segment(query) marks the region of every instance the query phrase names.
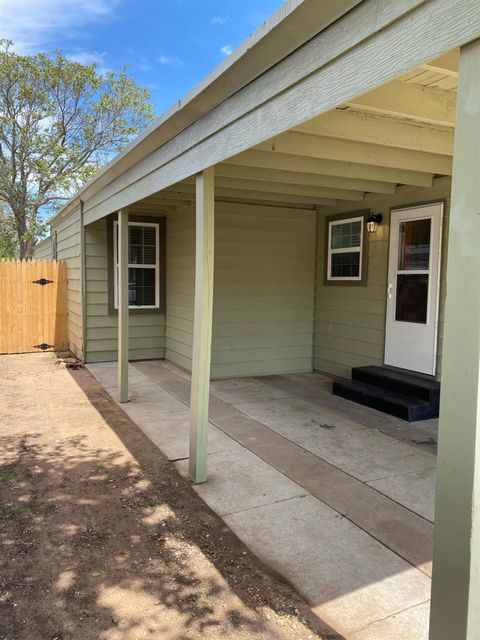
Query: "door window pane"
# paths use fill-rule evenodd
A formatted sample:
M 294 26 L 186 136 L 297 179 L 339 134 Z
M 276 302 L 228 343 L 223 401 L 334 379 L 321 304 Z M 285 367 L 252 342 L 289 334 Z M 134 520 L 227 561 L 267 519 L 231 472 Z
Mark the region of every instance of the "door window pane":
M 428 297 L 428 286 L 429 278 L 428 274 L 397 274 L 397 281 L 396 308 L 396 321 L 426 324 L 427 319 Z
M 421 220 L 416 220 L 400 222 L 399 229 L 399 252 L 398 269 L 402 271 L 405 270 L 429 270 L 430 249 L 431 219 L 423 219 Z
M 331 256 L 332 260 L 331 265 L 331 277 L 359 277 L 360 273 L 360 252 L 356 251 L 357 252 L 336 253 Z

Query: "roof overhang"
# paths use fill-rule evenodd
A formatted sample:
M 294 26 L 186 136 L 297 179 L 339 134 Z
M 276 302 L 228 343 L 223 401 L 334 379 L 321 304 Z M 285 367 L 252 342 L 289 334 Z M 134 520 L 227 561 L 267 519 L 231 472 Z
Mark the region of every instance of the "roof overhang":
M 52 220 L 67 214 L 82 200 L 86 200 L 135 164 L 163 145 L 196 121 L 203 115 L 247 85 L 364 0 L 330 0 L 324 3 L 317 0 L 289 0 L 191 91 L 174 105 L 151 125 L 134 141 L 114 158 L 65 205 Z

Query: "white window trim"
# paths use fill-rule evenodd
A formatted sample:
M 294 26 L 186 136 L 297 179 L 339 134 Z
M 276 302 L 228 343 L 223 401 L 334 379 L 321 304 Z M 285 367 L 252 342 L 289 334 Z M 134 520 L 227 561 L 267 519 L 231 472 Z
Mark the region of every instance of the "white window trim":
M 362 280 L 363 266 L 363 260 L 364 228 L 364 216 L 356 216 L 358 217 L 347 218 L 331 221 L 329 222 L 328 231 L 328 242 L 327 265 L 327 281 L 345 281 L 358 282 Z M 361 221 L 361 226 L 360 245 L 357 247 L 349 247 L 336 249 L 332 249 L 331 245 L 332 237 L 332 230 L 334 226 L 344 224 L 352 223 Z M 354 253 L 356 252 L 360 253 L 359 266 L 359 273 L 358 277 L 354 276 L 331 276 L 332 258 L 333 254 L 346 253 Z
M 156 257 L 155 264 L 141 264 L 137 263 L 133 264 L 129 263 L 128 268 L 144 268 L 155 269 L 155 305 L 129 305 L 129 309 L 156 309 L 160 308 L 160 257 L 159 234 L 159 223 L 141 222 L 132 221 L 128 223 L 129 226 L 150 227 L 155 227 L 156 249 Z M 118 310 L 118 235 L 117 231 L 118 227 L 118 221 L 114 221 L 113 228 L 113 247 L 114 269 L 114 308 Z

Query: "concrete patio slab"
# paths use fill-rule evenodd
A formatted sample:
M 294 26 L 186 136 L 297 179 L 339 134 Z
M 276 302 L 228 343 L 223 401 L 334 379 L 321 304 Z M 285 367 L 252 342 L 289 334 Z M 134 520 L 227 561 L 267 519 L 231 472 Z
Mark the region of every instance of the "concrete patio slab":
M 246 449 L 240 446 L 240 449 L 208 455 L 209 479 L 207 483 L 194 486 L 197 492 L 215 512 L 223 516 L 241 511 L 250 510 L 258 506 L 287 500 L 291 498 L 306 495 L 306 491 L 301 487 L 284 476 Z M 188 476 L 188 461 L 181 461 L 175 464 L 180 473 L 184 476 Z
M 413 511 L 421 515 L 428 520 L 434 522 L 434 504 L 436 481 L 436 470 L 433 468 L 411 473 L 377 480 L 367 483 L 392 499 L 406 506 Z
M 430 582 L 428 578 L 336 512 L 313 497 L 309 496 L 267 505 L 224 517 L 225 521 L 234 531 L 263 561 L 287 577 L 308 600 L 317 614 L 340 633 L 349 636 L 368 625 L 428 600 L 430 593 Z
M 408 445 L 397 441 L 373 429 L 366 429 L 347 432 L 339 429 L 332 432 L 319 432 L 313 436 L 306 438 L 295 438 L 295 442 L 327 461 L 364 482 L 370 482 L 374 480 L 417 471 L 435 468 L 435 457 L 425 451 L 419 451 Z
M 146 361 L 134 363 L 135 368 L 145 374 L 149 379 L 157 384 L 187 405 L 190 403 L 190 381 L 188 377 L 182 376 L 174 371 L 171 367 L 167 368 L 163 361 Z M 210 400 L 209 413 L 210 418 L 222 418 L 235 416 L 237 413 L 230 405 L 212 396 Z
M 282 398 L 287 398 L 289 393 L 272 387 L 255 378 L 241 378 L 237 379 L 212 380 L 210 390 L 212 395 L 229 404 L 248 401 L 270 401 Z
M 379 492 L 322 460 L 310 452 L 298 446 L 264 425 L 240 414 L 239 416 L 217 422 L 222 430 L 272 466 L 300 485 L 310 493 L 324 502 L 392 550 L 428 575 L 431 575 L 432 541 L 432 526 L 421 517 L 398 504 Z
M 364 629 L 351 635 L 351 640 L 428 640 L 428 631 L 430 608 L 428 603 L 424 603 L 410 608 L 406 610 L 369 625 Z
M 116 387 L 117 383 L 117 362 L 103 362 L 101 363 L 96 363 L 88 364 L 87 368 L 102 386 L 106 388 Z M 142 376 L 133 364 L 129 364 L 128 370 L 129 382 L 133 383 L 144 380 Z
M 328 434 L 340 427 L 347 432 L 366 428 L 365 426 L 352 421 L 338 413 L 323 407 L 319 409 L 304 399 L 289 396 L 285 398 L 266 401 L 252 400 L 232 403 L 235 408 L 254 419 L 267 425 L 288 438 L 302 438 L 312 436 L 318 433 Z
M 156 421 L 144 421 L 141 427 L 145 434 L 159 447 L 169 460 L 173 461 L 188 458 L 189 452 L 189 441 L 190 415 L 188 411 L 184 411 L 163 416 L 159 416 Z M 231 450 L 237 450 L 241 448 L 236 442 L 227 436 L 211 423 L 209 426 L 208 443 L 207 449 L 208 453 L 213 453 Z M 126 413 L 135 421 L 134 412 L 130 412 L 130 406 L 124 407 Z

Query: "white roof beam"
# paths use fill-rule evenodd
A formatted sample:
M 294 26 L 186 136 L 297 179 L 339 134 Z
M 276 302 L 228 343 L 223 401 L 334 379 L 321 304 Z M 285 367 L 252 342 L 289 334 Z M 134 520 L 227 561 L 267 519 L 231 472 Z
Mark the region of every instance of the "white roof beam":
M 454 131 L 450 128 L 436 128 L 432 126 L 371 113 L 340 109 L 336 109 L 304 124 L 295 129 L 300 132 L 387 146 L 452 156 L 453 150 Z
M 394 194 L 396 189 L 396 184 L 375 180 L 347 178 L 310 173 L 254 167 L 222 163 L 215 167 L 216 176 L 222 177 L 257 180 L 282 183 L 283 184 L 291 184 L 340 189 L 346 189 L 367 192 L 373 192 L 385 194 Z
M 252 149 L 224 161 L 227 164 L 240 164 L 244 166 L 284 170 L 285 171 L 291 170 L 295 172 L 314 173 L 339 177 L 382 181 L 399 184 L 407 184 L 422 187 L 431 187 L 433 183 L 433 174 L 406 170 L 401 170 L 382 167 L 376 167 L 360 163 L 328 160 L 318 158 L 304 157 L 288 154 L 277 154 L 267 151 Z
M 283 153 L 348 162 L 354 162 L 397 169 L 409 169 L 421 172 L 445 175 L 452 175 L 452 161 L 451 157 L 383 146 L 311 135 L 291 131 L 280 135 L 270 141 L 260 144 L 255 148 L 273 153 Z
M 454 126 L 456 119 L 456 93 L 442 90 L 437 88 L 396 80 L 357 98 L 348 101 L 347 105 L 357 108 L 398 117 L 402 117 L 443 126 Z
M 238 198 L 254 200 L 266 200 L 274 202 L 280 202 L 288 204 L 295 204 L 295 203 L 307 205 L 332 206 L 337 206 L 338 200 L 334 198 L 328 198 L 312 197 L 279 193 L 272 191 L 266 192 L 236 188 L 215 187 L 215 197 L 221 197 Z M 169 196 L 176 193 L 179 198 L 184 198 L 186 194 L 192 193 L 192 188 L 194 185 L 182 183 L 181 185 L 177 185 L 179 190 L 178 191 L 166 190 L 165 193 Z
M 459 52 L 458 48 L 426 64 L 421 65 L 421 68 L 430 71 L 441 74 L 458 79 Z
M 281 181 L 277 182 L 247 179 L 240 178 L 218 177 L 216 181 L 216 185 L 221 188 L 240 190 L 257 191 L 299 196 L 306 196 L 314 198 L 329 198 L 356 201 L 361 201 L 364 197 L 364 192 L 347 189 L 325 188 L 323 187 L 282 183 Z

